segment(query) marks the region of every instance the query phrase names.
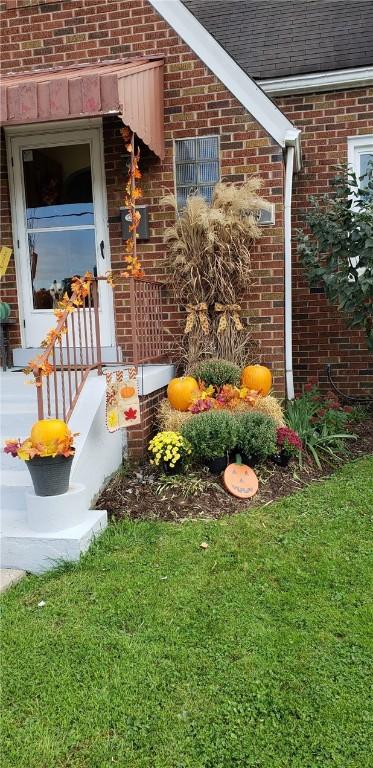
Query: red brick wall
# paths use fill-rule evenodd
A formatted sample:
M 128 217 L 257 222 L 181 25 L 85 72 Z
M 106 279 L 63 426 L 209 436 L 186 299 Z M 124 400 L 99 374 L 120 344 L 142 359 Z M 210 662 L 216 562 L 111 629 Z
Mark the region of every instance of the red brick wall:
M 140 458 L 146 455 L 146 451 L 149 441 L 157 430 L 157 426 L 155 416 L 157 406 L 162 399 L 166 397 L 166 387 L 140 398 L 141 424 L 128 428 L 127 433 L 127 453 L 130 458 Z
M 302 152 L 303 164 L 302 171 L 295 177 L 293 201 L 293 229 L 304 226 L 302 212 L 307 206 L 307 195 L 331 191 L 330 182 L 335 174 L 334 166 L 340 161 L 347 161 L 347 136 L 373 134 L 373 88 L 362 88 L 348 91 L 283 97 L 276 100 L 281 109 L 302 131 Z M 350 392 L 366 391 L 372 384 L 372 358 L 367 351 L 364 334 L 356 330 L 349 330 L 340 313 L 326 301 L 321 289 L 310 289 L 304 278 L 304 274 L 296 253 L 296 242 L 294 237 L 293 252 L 294 273 L 293 288 L 293 317 L 295 381 L 298 391 L 310 376 L 317 377 L 322 385 L 326 385 L 325 364 L 331 361 L 337 384 L 344 390 Z
M 173 189 L 173 139 L 198 135 L 219 134 L 221 141 L 221 172 L 224 180 L 241 182 L 253 174 L 259 173 L 264 182 L 263 195 L 276 204 L 276 226 L 265 229 L 263 237 L 252 253 L 255 282 L 244 308 L 251 320 L 256 339 L 261 342 L 261 358 L 274 368 L 276 389 L 283 391 L 284 346 L 283 333 L 283 231 L 282 227 L 283 181 L 282 153 L 276 144 L 154 11 L 146 0 L 62 0 L 58 2 L 18 3 L 17 9 L 2 12 L 2 72 L 30 69 L 34 67 L 65 65 L 119 58 L 132 54 L 164 53 L 166 59 L 165 82 L 166 157 L 163 164 L 153 157 L 144 176 L 144 202 L 150 204 L 151 240 L 141 248 L 146 273 L 158 275 L 162 273 L 160 262 L 164 254 L 162 228 L 173 220 L 169 213 L 159 206 L 160 195 Z M 104 120 L 105 156 L 109 217 L 117 218 L 123 198 L 123 152 L 119 133 L 120 121 L 112 118 Z M 128 349 L 129 318 L 124 306 L 125 292 L 118 287 L 116 291 L 116 314 L 119 342 Z M 110 226 L 112 266 L 119 268 L 122 250 L 119 224 L 114 222 Z M 166 304 L 166 323 L 173 332 L 179 327 L 181 315 L 169 300 Z

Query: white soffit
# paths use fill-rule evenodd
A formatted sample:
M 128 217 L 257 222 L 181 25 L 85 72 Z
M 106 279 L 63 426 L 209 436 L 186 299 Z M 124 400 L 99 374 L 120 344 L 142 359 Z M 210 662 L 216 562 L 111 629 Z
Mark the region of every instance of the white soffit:
M 303 93 L 346 89 L 373 85 L 373 66 L 340 70 L 276 78 L 257 80 L 258 84 L 268 95 L 273 96 L 290 94 L 295 93 Z
M 300 131 L 286 117 L 257 84 L 245 73 L 225 50 L 183 4 L 180 0 L 148 0 L 154 8 L 194 52 L 280 146 L 295 145 L 299 139 Z

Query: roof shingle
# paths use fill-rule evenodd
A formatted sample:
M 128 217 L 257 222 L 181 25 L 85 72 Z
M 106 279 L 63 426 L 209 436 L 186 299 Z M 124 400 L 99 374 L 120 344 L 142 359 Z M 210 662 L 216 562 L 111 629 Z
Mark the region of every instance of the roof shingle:
M 262 79 L 373 65 L 373 0 L 183 0 L 184 4 L 224 48 L 247 74 L 256 79 Z

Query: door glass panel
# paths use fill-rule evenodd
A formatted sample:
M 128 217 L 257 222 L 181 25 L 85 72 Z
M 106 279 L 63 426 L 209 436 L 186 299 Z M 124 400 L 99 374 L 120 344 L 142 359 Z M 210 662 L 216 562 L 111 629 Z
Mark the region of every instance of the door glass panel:
M 73 145 L 27 149 L 23 150 L 22 157 L 25 186 L 27 227 L 30 229 L 88 225 L 94 225 L 91 169 L 89 144 L 77 144 Z
M 96 265 L 95 230 L 82 228 L 81 230 L 71 230 L 29 233 L 30 266 L 34 309 L 52 309 L 61 297 L 65 291 L 70 295 L 71 280 L 72 276 L 82 276 L 87 271 L 94 272 Z

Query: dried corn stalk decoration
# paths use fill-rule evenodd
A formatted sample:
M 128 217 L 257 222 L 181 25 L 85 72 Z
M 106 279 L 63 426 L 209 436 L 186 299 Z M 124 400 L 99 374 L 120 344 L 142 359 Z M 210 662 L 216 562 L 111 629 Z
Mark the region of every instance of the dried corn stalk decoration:
M 175 195 L 169 195 L 162 200 L 164 204 L 173 208 L 175 212 L 175 223 L 164 232 L 168 251 L 166 264 L 170 285 L 178 302 L 184 305 L 188 314 L 183 338 L 180 345 L 180 353 L 188 371 L 199 360 L 210 356 L 223 357 L 240 365 L 256 358 L 256 352 L 250 329 L 240 319 L 242 299 L 249 288 L 252 279 L 251 252 L 253 244 L 261 235 L 261 229 L 258 223 L 258 212 L 270 206 L 260 195 L 261 181 L 257 178 L 252 178 L 241 185 L 218 183 L 215 187 L 210 204 L 200 195 L 189 196 L 183 209 L 179 212 Z M 208 308 L 203 313 L 196 308 L 203 306 Z
M 124 127 L 121 131 L 126 151 L 130 154 L 130 160 L 128 176 L 125 189 L 124 206 L 128 208 L 131 221 L 129 228 L 131 236 L 126 242 L 125 248 L 124 259 L 126 266 L 125 270 L 121 275 L 125 277 L 144 277 L 144 273 L 137 252 L 137 230 L 141 219 L 141 215 L 137 208 L 138 201 L 142 194 L 141 188 L 135 184 L 141 177 L 141 173 L 139 169 L 140 151 L 139 146 L 135 152 L 135 134 L 128 127 Z

